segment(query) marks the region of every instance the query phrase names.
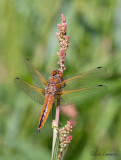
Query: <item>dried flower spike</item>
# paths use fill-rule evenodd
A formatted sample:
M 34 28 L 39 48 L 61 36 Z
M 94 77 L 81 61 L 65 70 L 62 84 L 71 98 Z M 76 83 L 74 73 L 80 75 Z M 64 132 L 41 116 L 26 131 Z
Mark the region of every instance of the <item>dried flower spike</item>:
M 69 36 L 66 35 L 67 25 L 66 20 L 63 14 L 61 14 L 61 18 L 62 18 L 61 24 L 57 24 L 59 31 L 60 32 L 56 32 L 56 33 L 58 40 L 58 41 L 60 45 L 60 50 L 61 51 L 57 52 L 58 58 L 59 56 L 59 60 L 58 64 L 60 64 L 61 69 L 62 73 L 64 69 L 65 70 L 66 69 L 64 63 L 67 49 L 69 45 Z

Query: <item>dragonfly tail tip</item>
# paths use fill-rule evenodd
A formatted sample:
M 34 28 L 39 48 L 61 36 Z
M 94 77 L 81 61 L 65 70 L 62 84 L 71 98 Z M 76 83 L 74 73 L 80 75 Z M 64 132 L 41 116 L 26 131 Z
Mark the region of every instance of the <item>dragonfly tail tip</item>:
M 39 127 L 37 130 L 37 133 L 41 132 L 40 131 Z

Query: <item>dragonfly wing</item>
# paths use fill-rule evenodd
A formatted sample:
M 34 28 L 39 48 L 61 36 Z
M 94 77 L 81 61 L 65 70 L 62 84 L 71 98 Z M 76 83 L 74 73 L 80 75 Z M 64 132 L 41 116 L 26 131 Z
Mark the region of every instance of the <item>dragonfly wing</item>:
M 44 106 L 42 111 L 40 115 L 38 127 L 37 132 L 38 133 L 45 123 L 50 112 L 51 108 L 53 104 L 54 99 L 52 95 L 47 95 L 45 99 Z
M 19 78 L 15 78 L 14 81 L 29 97 L 40 104 L 43 104 L 44 96 L 45 91 L 44 90 L 40 88 L 30 84 Z
M 84 99 L 89 97 L 97 93 L 99 93 L 105 90 L 106 90 L 106 86 L 102 85 L 95 85 L 97 86 L 88 87 L 79 89 L 71 90 L 64 91 L 60 92 L 62 101 L 61 100 L 62 104 L 73 103 L 79 103 Z
M 69 78 L 60 83 L 61 87 L 63 84 L 67 84 L 66 85 L 65 89 L 71 89 L 72 87 L 75 88 L 79 88 L 80 85 L 83 89 L 84 86 L 84 88 L 88 86 L 86 85 L 90 85 L 88 84 L 92 85 L 96 84 L 96 80 L 98 85 L 101 78 L 102 74 L 103 76 L 106 71 L 106 68 L 101 66 L 102 67 L 97 67 L 91 70 L 89 70 L 89 71 L 79 75 Z
M 42 87 L 45 87 L 47 83 L 47 82 L 40 72 L 34 68 L 34 67 L 28 58 L 27 59 L 26 57 L 25 62 L 27 66 L 28 70 L 32 76 L 32 77 L 36 84 L 37 84 Z

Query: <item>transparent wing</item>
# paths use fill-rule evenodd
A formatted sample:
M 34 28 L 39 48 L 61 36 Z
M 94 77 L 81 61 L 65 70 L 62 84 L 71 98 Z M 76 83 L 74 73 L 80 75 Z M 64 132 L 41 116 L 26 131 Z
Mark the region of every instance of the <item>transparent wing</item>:
M 79 102 L 86 98 L 90 98 L 89 97 L 106 90 L 107 87 L 103 85 L 95 85 L 97 86 L 88 87 L 79 89 L 71 90 L 64 91 L 56 93 L 59 95 L 60 93 L 61 97 L 60 95 L 61 99 L 61 104 L 76 103 L 81 103 Z
M 14 81 L 29 97 L 40 104 L 43 104 L 44 102 L 44 97 L 45 91 L 44 90 L 40 88 L 30 84 L 19 78 L 15 78 Z
M 27 66 L 28 70 L 32 76 L 32 77 L 36 84 L 37 84 L 42 87 L 45 87 L 47 83 L 47 82 L 40 72 L 34 68 L 34 67 L 28 58 L 27 59 L 26 57 L 25 62 Z
M 78 88 L 81 86 L 83 88 L 84 86 L 84 88 L 88 86 L 90 85 L 88 84 L 92 85 L 96 84 L 96 80 L 98 83 L 97 83 L 98 85 L 101 78 L 101 76 L 103 76 L 106 71 L 106 68 L 101 66 L 102 67 L 97 67 L 91 70 L 89 70 L 89 71 L 79 75 L 69 78 L 58 84 L 58 85 L 62 86 L 62 85 L 66 84 L 65 89 Z

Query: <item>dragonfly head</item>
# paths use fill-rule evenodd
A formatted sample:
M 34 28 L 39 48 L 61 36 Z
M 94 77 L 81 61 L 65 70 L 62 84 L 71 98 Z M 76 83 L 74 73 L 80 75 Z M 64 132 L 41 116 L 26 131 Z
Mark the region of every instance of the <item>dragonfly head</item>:
M 59 75 L 59 76 L 62 80 L 63 76 L 63 73 L 62 72 L 58 70 L 54 70 L 52 73 L 52 76 Z

